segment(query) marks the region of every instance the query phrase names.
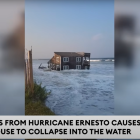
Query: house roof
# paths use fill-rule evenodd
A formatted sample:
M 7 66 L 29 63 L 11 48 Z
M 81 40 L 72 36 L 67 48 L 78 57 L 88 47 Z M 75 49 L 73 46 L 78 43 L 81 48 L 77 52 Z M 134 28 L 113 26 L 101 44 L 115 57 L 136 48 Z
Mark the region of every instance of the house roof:
M 65 56 L 69 57 L 74 56 L 84 56 L 86 54 L 83 52 L 53 52 L 56 54 L 61 56 Z M 90 53 L 89 52 L 89 54 L 90 54 Z

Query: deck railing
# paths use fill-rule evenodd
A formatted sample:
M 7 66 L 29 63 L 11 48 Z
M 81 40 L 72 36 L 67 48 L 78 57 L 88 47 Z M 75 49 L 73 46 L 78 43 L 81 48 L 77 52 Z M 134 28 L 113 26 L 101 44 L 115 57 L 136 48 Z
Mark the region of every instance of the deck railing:
M 83 61 L 83 65 L 90 65 L 90 61 L 89 61 L 85 60 L 87 61 Z

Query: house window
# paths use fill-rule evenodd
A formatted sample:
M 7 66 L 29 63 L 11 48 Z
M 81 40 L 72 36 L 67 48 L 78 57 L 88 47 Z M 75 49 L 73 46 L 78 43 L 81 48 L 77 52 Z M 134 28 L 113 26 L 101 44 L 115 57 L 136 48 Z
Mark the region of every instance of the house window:
M 69 62 L 69 57 L 63 57 L 63 62 Z
M 76 65 L 76 69 L 81 69 L 81 65 Z
M 81 57 L 76 57 L 76 62 L 81 62 Z
M 63 70 L 68 70 L 69 69 L 69 65 L 64 65 L 63 68 Z

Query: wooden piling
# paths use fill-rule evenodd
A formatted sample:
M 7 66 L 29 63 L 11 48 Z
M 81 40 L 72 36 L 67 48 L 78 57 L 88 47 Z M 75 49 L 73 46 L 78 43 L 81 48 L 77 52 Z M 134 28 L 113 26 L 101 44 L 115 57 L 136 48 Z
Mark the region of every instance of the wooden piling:
M 32 60 L 32 50 L 28 51 L 28 57 L 26 61 L 25 59 L 25 84 L 26 90 L 28 88 L 31 92 L 32 94 L 33 92 L 34 85 L 33 78 L 33 73 Z
M 26 64 L 26 59 L 25 61 L 25 89 L 27 89 L 27 77 Z

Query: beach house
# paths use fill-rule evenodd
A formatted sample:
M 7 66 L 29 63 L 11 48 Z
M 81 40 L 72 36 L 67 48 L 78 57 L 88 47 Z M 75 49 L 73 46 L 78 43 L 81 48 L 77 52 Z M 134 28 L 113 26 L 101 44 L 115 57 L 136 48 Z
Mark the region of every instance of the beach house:
M 48 61 L 48 68 L 52 69 L 53 70 L 58 70 L 62 71 L 60 70 L 76 69 L 90 69 L 90 53 L 78 52 L 54 52 L 54 56 Z

